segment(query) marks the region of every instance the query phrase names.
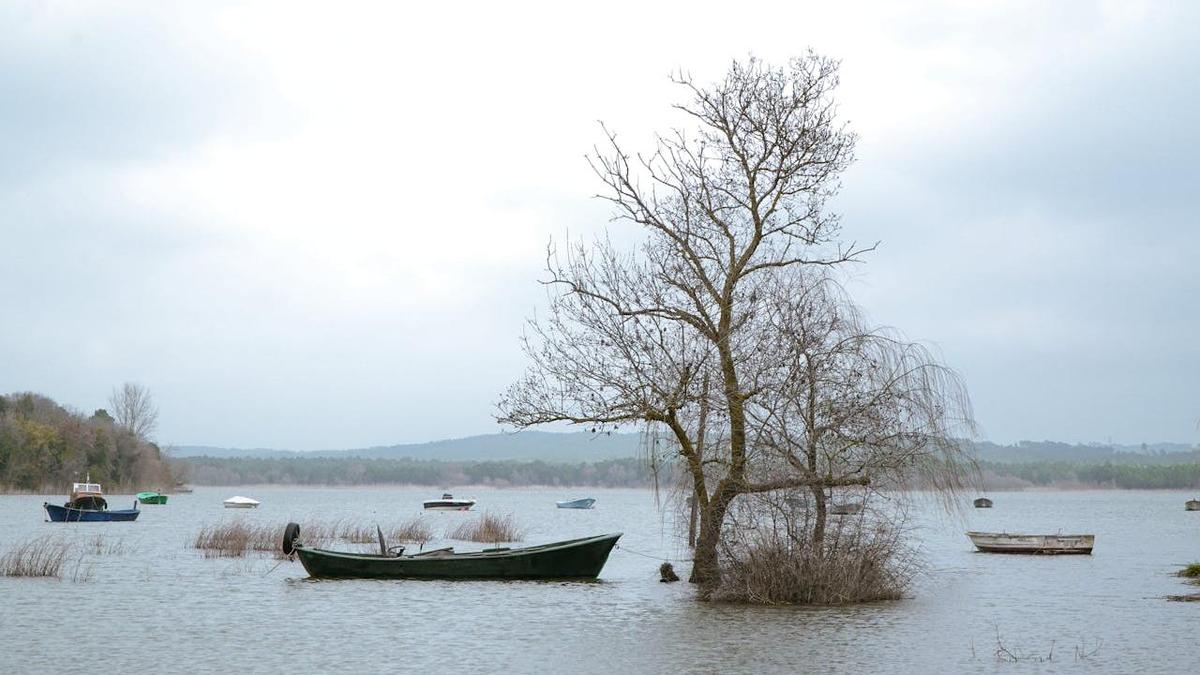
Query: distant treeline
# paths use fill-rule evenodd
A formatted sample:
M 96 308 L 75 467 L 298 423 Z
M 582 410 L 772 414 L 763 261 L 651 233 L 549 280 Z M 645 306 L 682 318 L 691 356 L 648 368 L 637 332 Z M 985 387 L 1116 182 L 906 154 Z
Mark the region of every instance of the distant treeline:
M 174 483 L 170 467 L 157 446 L 139 437 L 132 431 L 117 424 L 105 410 L 101 409 L 89 416 L 64 408 L 45 396 L 29 393 L 0 395 L 0 490 L 24 490 L 63 493 L 70 488 L 70 483 L 83 480 L 89 473 L 92 481 L 101 483 L 110 492 L 133 489 L 170 488 Z
M 176 460 L 183 467 L 191 483 L 213 485 L 269 484 L 332 485 L 403 484 L 437 486 L 461 485 L 643 487 L 651 484 L 653 477 L 644 460 L 633 458 L 605 460 L 589 463 L 556 463 L 541 461 L 452 461 L 397 459 L 326 458 L 231 458 L 192 457 Z
M 981 462 L 985 484 L 995 489 L 1018 489 L 1024 487 L 1070 486 L 1130 489 L 1200 489 L 1200 462 L 1159 464 L 1123 461 L 1098 463 L 1060 462 Z

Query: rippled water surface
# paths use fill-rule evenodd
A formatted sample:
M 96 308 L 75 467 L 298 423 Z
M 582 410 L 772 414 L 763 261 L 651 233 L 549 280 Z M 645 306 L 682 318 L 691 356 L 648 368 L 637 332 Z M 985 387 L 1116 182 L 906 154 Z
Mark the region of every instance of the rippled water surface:
M 420 502 L 438 491 L 414 488 L 314 489 L 276 488 L 199 488 L 192 494 L 172 495 L 167 506 L 145 506 L 137 523 L 46 523 L 39 505 L 65 496 L 0 496 L 0 553 L 36 535 L 57 534 L 78 543 L 62 580 L 0 578 L 0 672 L 68 672 L 93 659 L 89 672 L 329 672 L 335 670 L 573 672 L 1002 672 L 1043 670 L 1047 664 L 997 662 L 997 634 L 1014 654 L 1053 656 L 1052 667 L 1059 672 L 1186 672 L 1200 665 L 1195 629 L 1200 603 L 1167 603 L 1162 596 L 1195 591 L 1170 574 L 1182 564 L 1200 559 L 1200 514 L 1182 510 L 1187 494 L 1166 492 L 1038 492 L 994 494 L 996 507 L 948 517 L 931 505 L 918 511 L 915 536 L 929 567 L 905 601 L 830 609 L 722 606 L 696 602 L 689 584 L 659 584 L 655 557 L 670 558 L 683 573 L 688 564 L 674 524 L 648 490 L 458 489 L 455 494 L 479 499 L 478 509 L 516 516 L 530 544 L 616 531 L 626 533 L 597 582 L 308 581 L 300 565 L 253 554 L 244 559 L 206 558 L 189 546 L 201 526 L 235 519 L 274 524 L 307 519 L 394 523 L 420 515 L 438 536 L 477 513 L 420 513 Z M 1047 532 L 1091 532 L 1097 535 L 1095 555 L 1057 557 L 1003 556 L 974 553 L 965 529 Z M 558 510 L 553 501 L 587 495 L 599 499 L 593 511 Z M 237 493 L 262 500 L 256 511 L 225 510 L 220 502 Z M 81 553 L 98 533 L 112 553 Z M 133 497 L 109 496 L 110 507 L 124 509 Z M 481 546 L 450 541 L 461 551 Z

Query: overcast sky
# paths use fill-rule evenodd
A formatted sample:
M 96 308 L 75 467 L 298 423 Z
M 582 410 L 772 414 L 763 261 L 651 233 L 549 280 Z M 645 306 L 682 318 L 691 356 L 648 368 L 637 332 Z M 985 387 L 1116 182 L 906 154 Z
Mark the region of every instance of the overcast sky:
M 748 53 L 778 63 L 809 48 L 842 60 L 841 110 L 861 138 L 838 203 L 848 237 L 882 244 L 854 274 L 851 289 L 873 319 L 935 346 L 968 383 L 985 439 L 1200 442 L 1200 14 L 1195 3 L 1079 2 L 850 3 L 846 2 L 593 3 L 327 3 L 327 11 L 299 11 L 293 3 L 194 3 L 180 10 L 158 2 L 5 2 L 0 11 L 0 392 L 34 390 L 86 412 L 102 406 L 113 385 L 132 380 L 150 387 L 160 408 L 162 443 L 313 449 L 413 442 L 491 432 L 496 395 L 525 368 L 517 340 L 524 320 L 545 300 L 538 280 L 548 240 L 630 227 L 609 222 L 584 158 L 606 122 L 635 148 L 678 121 L 668 107 L 682 95 L 666 79 L 677 68 L 710 82 Z

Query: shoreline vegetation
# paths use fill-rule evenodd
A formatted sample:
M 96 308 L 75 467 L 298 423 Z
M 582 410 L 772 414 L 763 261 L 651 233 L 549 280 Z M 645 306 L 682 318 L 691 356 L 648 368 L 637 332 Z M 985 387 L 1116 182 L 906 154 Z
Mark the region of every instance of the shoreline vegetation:
M 67 408 L 44 396 L 33 393 L 0 394 L 0 491 L 60 493 L 87 476 L 113 493 L 133 492 L 146 487 L 171 487 L 177 482 L 169 459 L 146 436 L 153 423 L 139 419 L 122 422 L 122 410 L 114 408 L 116 417 L 103 408 L 90 415 Z
M 172 457 L 101 409 L 89 416 L 35 393 L 0 394 L 0 494 L 59 494 L 88 473 L 114 495 L 152 488 L 168 492 L 179 481 L 210 486 L 277 485 L 348 487 L 369 485 L 638 488 L 675 484 L 674 466 L 660 464 L 655 473 L 644 456 L 610 458 L 615 451 L 648 446 L 641 434 L 598 434 L 588 442 L 600 458 L 590 462 L 584 453 L 577 462 L 554 459 L 418 459 L 398 457 L 329 456 L 233 457 L 196 456 Z M 1200 448 L 1179 444 L 1124 446 L 1024 441 L 1006 446 L 984 441 L 970 444 L 980 470 L 978 488 L 987 491 L 1054 489 L 1200 489 Z M 552 452 L 555 445 L 553 434 L 530 435 L 526 452 Z M 458 441 L 481 447 L 494 440 L 483 435 Z M 563 434 L 565 444 L 580 445 L 578 434 Z
M 644 459 L 636 457 L 580 463 L 511 460 L 507 461 L 454 461 L 391 459 L 278 458 L 274 459 L 193 457 L 178 460 L 192 484 L 229 486 L 250 485 L 358 486 L 381 485 L 524 487 L 573 487 L 638 488 L 654 486 L 655 474 Z M 1030 489 L 1154 489 L 1175 490 L 1200 489 L 1200 462 L 1178 461 L 1154 464 L 1102 462 L 980 462 L 981 489 L 992 491 L 1016 491 Z M 658 467 L 658 484 L 671 484 L 670 468 Z M 1155 460 L 1171 459 L 1167 456 L 1155 456 Z

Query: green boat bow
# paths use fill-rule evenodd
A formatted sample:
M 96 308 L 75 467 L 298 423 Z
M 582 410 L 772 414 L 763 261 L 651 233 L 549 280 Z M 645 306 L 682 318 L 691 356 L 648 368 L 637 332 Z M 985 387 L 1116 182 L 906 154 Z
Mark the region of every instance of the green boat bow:
M 141 492 L 137 493 L 136 497 L 139 502 L 143 504 L 156 504 L 165 505 L 167 502 L 168 496 L 157 492 L 149 491 L 147 492 Z

